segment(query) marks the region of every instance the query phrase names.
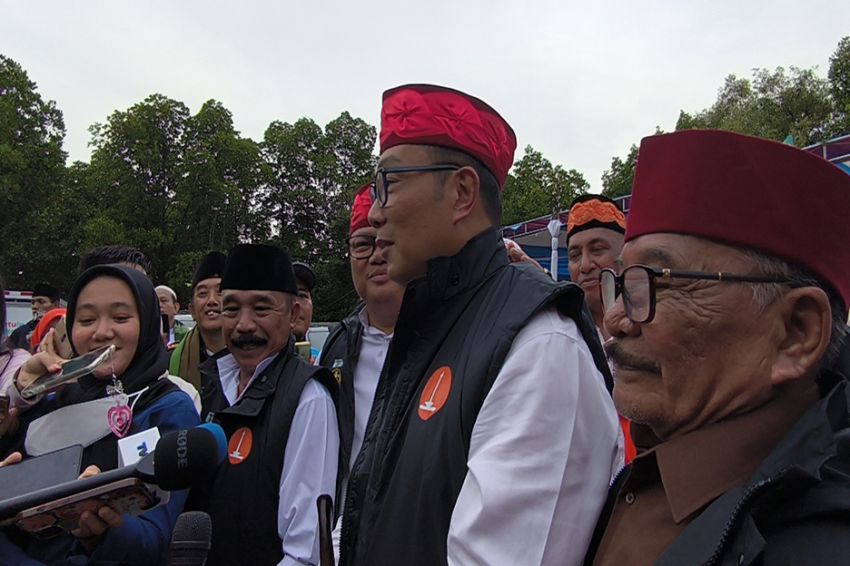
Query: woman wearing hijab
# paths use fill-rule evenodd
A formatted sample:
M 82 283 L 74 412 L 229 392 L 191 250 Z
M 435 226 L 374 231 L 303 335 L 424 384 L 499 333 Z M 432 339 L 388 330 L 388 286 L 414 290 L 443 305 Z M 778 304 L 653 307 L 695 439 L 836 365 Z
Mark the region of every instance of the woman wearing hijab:
M 158 300 L 150 280 L 138 271 L 119 265 L 101 265 L 87 270 L 76 281 L 70 295 L 67 311 L 67 329 L 74 355 L 81 355 L 108 345 L 117 347 L 110 362 L 42 400 L 26 414 L 28 424 L 20 430 L 26 455 L 35 456 L 76 444 L 84 445 L 82 469 L 93 465 L 104 471 L 118 466 L 118 438 L 157 427 L 161 435 L 168 431 L 196 426 L 200 420 L 191 399 L 168 379 L 168 354 L 161 339 Z M 76 531 L 48 541 L 27 541 L 25 548 L 29 556 L 48 564 L 118 563 L 123 564 L 159 564 L 187 495 L 185 491 L 172 493 L 168 503 L 136 517 L 121 515 L 105 506 L 96 513 L 83 513 Z M 37 353 L 22 366 L 10 391 L 14 402 L 19 390 L 43 373 L 59 371 L 62 361 L 49 346 L 46 351 Z

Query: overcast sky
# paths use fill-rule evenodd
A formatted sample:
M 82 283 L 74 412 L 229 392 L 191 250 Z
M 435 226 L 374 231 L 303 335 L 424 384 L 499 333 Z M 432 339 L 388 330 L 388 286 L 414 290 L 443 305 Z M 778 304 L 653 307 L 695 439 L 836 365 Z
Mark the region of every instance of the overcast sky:
M 157 92 L 185 103 L 194 114 L 210 97 L 219 100 L 233 113 L 235 126 L 244 135 L 259 141 L 271 120 L 292 122 L 306 115 L 322 126 L 346 110 L 378 127 L 381 95 L 386 88 L 409 82 L 428 82 L 451 86 L 484 99 L 511 123 L 519 139 L 518 158 L 529 143 L 555 163 L 582 172 L 595 193 L 602 189 L 600 177 L 614 155 L 626 156 L 629 146 L 658 127 L 672 131 L 680 109 L 696 112 L 712 104 L 727 74 L 750 77 L 753 67 L 816 67 L 826 77 L 829 57 L 850 27 L 846 0 L 745 1 L 570 1 L 436 0 L 413 2 L 383 0 L 227 2 L 206 0 L 29 2 L 0 0 L 0 52 L 22 64 L 45 98 L 55 100 L 64 114 L 70 160 L 89 161 L 88 126 Z

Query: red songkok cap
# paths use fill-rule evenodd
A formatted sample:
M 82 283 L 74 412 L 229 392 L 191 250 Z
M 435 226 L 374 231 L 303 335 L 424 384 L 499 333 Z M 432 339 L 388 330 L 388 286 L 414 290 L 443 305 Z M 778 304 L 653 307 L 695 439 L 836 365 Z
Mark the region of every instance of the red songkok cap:
M 804 267 L 818 275 L 836 290 L 846 306 L 850 303 L 850 207 L 850 177 L 828 161 L 791 146 L 763 139 L 722 131 L 693 130 L 644 138 L 639 151 L 625 242 L 645 234 L 666 232 L 695 235 L 720 241 L 732 245 L 753 248 Z
M 352 208 L 349 235 L 353 234 L 353 232 L 361 228 L 369 226 L 368 215 L 372 203 L 371 192 L 371 184 L 367 184 L 359 189 L 355 196 Z
M 386 91 L 383 95 L 383 103 L 381 115 L 380 152 L 401 144 L 435 145 L 460 150 L 476 158 L 486 166 L 503 189 L 508 172 L 512 165 L 517 142 L 513 130 L 497 112 L 483 101 L 453 89 L 432 85 L 405 85 Z

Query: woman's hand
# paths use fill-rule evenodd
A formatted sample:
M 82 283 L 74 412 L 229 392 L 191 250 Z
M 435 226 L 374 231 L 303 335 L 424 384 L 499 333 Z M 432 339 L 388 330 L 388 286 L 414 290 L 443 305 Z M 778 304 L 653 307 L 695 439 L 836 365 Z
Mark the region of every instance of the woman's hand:
M 95 513 L 88 511 L 81 514 L 78 523 L 78 528 L 71 531 L 71 534 L 79 539 L 87 552 L 91 553 L 102 540 L 109 528 L 115 528 L 120 527 L 123 522 L 123 515 L 119 513 L 107 506 L 103 506 Z M 100 469 L 96 466 L 92 465 L 85 469 L 78 479 L 85 479 L 91 477 L 100 473 Z
M 45 374 L 59 372 L 62 366 L 67 360 L 61 357 L 56 353 L 53 338 L 54 329 L 50 329 L 42 342 L 43 347 L 34 355 L 25 362 L 18 371 L 16 379 L 16 385 L 19 391 L 30 385 L 38 378 Z
M 13 452 L 0 462 L 0 468 L 10 465 L 13 465 L 21 462 L 23 458 L 22 453 L 17 451 Z

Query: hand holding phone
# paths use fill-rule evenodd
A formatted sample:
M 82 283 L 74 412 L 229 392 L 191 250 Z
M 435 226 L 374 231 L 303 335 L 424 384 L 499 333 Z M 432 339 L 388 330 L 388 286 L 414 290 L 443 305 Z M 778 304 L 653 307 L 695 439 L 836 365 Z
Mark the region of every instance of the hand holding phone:
M 134 516 L 140 515 L 163 501 L 140 480 L 135 478 L 128 478 L 28 509 L 18 514 L 15 521 L 18 527 L 37 536 L 46 537 L 69 531 L 81 538 L 103 534 L 108 528 L 120 526 L 125 513 Z M 87 513 L 92 515 L 83 517 Z
M 52 340 L 49 340 L 45 351 L 37 354 L 25 362 L 18 376 L 17 385 L 22 397 L 27 400 L 32 399 L 39 395 L 53 390 L 66 383 L 73 381 L 82 376 L 91 373 L 100 366 L 108 362 L 115 350 L 115 346 L 111 345 L 94 350 L 71 360 L 65 360 L 56 355 Z M 45 367 L 49 371 L 33 379 L 29 379 L 33 371 L 40 367 Z M 24 372 L 25 367 L 40 356 L 44 356 Z M 48 366 L 54 359 L 58 360 L 52 366 Z M 51 371 L 50 367 L 57 368 Z
M 39 351 L 24 362 L 18 371 L 15 379 L 15 383 L 19 391 L 29 386 L 40 377 L 44 375 L 56 373 L 61 371 L 62 365 L 66 360 L 57 354 L 52 339 L 53 328 L 48 333 L 49 339 L 43 341 L 44 346 L 43 350 Z

